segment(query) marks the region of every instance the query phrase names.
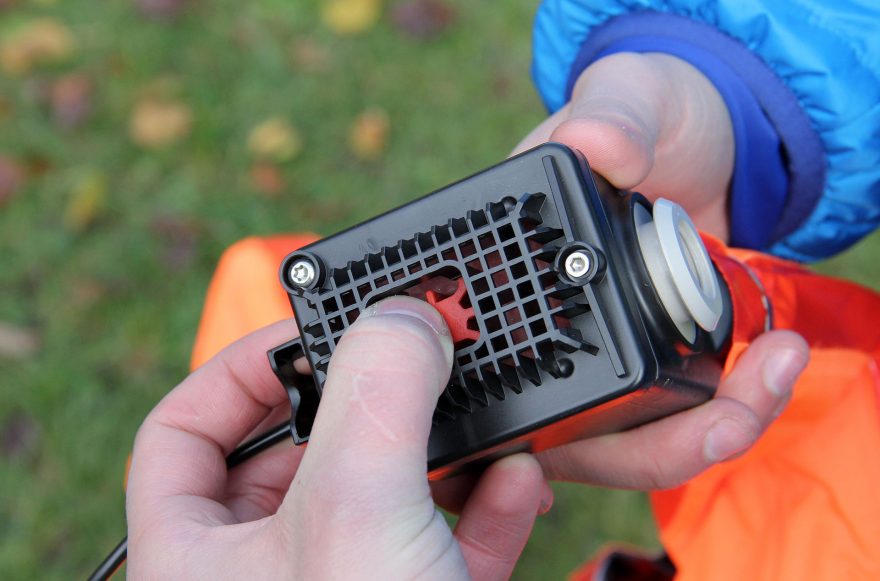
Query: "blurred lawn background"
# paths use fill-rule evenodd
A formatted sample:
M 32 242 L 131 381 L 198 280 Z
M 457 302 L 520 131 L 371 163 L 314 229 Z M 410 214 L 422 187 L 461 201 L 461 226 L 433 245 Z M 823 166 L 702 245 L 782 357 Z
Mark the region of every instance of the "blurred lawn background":
M 145 413 L 186 374 L 189 353 L 209 277 L 223 249 L 243 237 L 297 231 L 329 234 L 499 161 L 544 114 L 528 77 L 531 21 L 537 0 L 475 3 L 462 0 L 349 0 L 336 12 L 332 2 L 269 0 L 0 0 L 0 575 L 5 579 L 84 577 L 124 534 L 122 474 L 134 434 Z M 603 543 L 612 540 L 657 547 L 646 499 L 638 493 L 556 485 L 556 505 L 539 523 L 515 575 L 522 579 L 561 578 Z M 880 288 L 880 238 L 875 237 L 820 269 Z

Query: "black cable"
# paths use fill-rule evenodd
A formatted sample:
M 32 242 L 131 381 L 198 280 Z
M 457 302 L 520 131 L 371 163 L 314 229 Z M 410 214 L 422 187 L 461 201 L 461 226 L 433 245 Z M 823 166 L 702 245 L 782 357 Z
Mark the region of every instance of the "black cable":
M 291 436 L 291 428 L 289 420 L 277 425 L 236 448 L 226 459 L 227 469 L 231 469 L 245 461 L 278 443 Z
M 289 437 L 291 432 L 289 421 L 285 421 L 239 446 L 226 458 L 227 469 L 231 469 L 258 454 Z M 87 581 L 107 581 L 124 562 L 127 555 L 127 535 L 101 563 L 89 577 Z
M 89 581 L 106 581 L 113 575 L 126 559 L 127 551 L 127 535 L 119 543 L 107 557 L 103 561 L 89 577 Z

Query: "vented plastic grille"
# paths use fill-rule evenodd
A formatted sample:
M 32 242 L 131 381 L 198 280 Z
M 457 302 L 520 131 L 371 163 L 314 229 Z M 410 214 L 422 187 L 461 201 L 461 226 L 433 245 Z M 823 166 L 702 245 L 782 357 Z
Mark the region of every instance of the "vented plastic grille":
M 434 422 L 452 419 L 459 413 L 469 413 L 474 405 L 489 406 L 490 396 L 502 401 L 509 392 L 520 393 L 526 385 L 540 386 L 542 373 L 557 377 L 569 374 L 571 363 L 564 356 L 577 350 L 597 354 L 598 347 L 585 341 L 572 323 L 575 318 L 590 312 L 581 288 L 568 285 L 551 266 L 560 247 L 566 243 L 557 212 L 544 194 L 525 194 L 518 202 L 510 197 L 432 228 L 330 272 L 322 288 L 305 295 L 319 316 L 303 328 L 309 348 L 313 352 L 318 378 L 323 385 L 330 357 L 343 332 L 368 305 L 388 295 L 398 294 L 434 276 L 464 279 L 481 337 L 470 345 L 456 345 L 456 360 L 449 385 L 438 404 Z

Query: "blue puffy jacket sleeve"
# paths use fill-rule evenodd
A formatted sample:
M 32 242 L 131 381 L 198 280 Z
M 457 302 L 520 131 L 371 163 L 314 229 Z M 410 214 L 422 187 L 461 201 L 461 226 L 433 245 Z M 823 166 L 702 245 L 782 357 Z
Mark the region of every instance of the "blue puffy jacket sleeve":
M 589 64 L 613 52 L 666 52 L 689 61 L 715 84 L 731 112 L 736 145 L 730 205 L 732 243 L 762 250 L 790 259 L 808 262 L 828 257 L 846 248 L 880 225 L 880 33 L 880 3 L 867 0 L 793 0 L 786 2 L 767 0 L 543 0 L 535 19 L 532 73 L 541 96 L 551 113 L 569 101 L 575 81 Z

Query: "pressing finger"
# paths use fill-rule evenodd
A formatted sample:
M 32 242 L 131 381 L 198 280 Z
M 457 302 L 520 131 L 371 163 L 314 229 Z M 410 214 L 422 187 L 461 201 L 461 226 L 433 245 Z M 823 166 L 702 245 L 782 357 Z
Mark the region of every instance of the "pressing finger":
M 365 511 L 382 521 L 394 519 L 398 509 L 414 506 L 428 507 L 428 517 L 434 512 L 427 480 L 427 445 L 433 412 L 438 398 L 448 381 L 453 355 L 452 341 L 442 316 L 427 303 L 408 297 L 392 297 L 366 309 L 342 338 L 331 360 L 319 410 L 311 433 L 309 445 L 293 488 L 315 489 L 318 493 L 308 500 L 312 511 L 355 517 Z M 291 493 L 290 499 L 293 506 L 306 495 Z
M 808 350 L 805 342 L 796 334 L 785 331 L 775 331 L 759 337 L 742 355 L 731 372 L 720 384 L 715 398 L 694 408 L 619 434 L 613 434 L 571 443 L 537 455 L 549 478 L 578 481 L 608 486 L 639 489 L 662 489 L 677 486 L 716 463 L 730 458 L 750 448 L 787 402 L 796 379 L 808 361 Z
M 552 492 L 544 479 L 540 466 L 532 456 L 525 454 L 518 454 L 503 459 L 490 466 L 482 476 L 466 503 L 454 532 L 472 578 L 479 580 L 508 579 L 527 541 L 537 515 L 546 512 L 552 502 Z

